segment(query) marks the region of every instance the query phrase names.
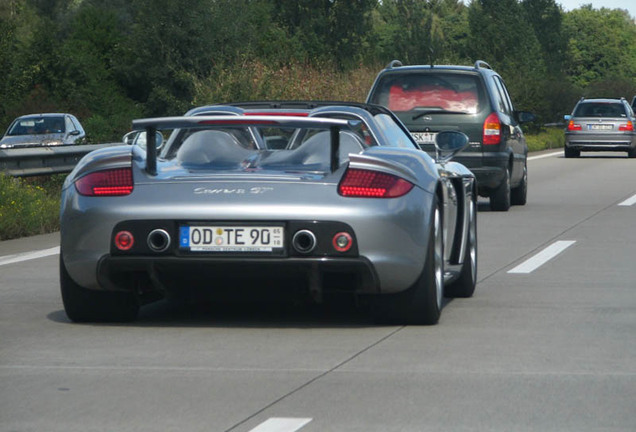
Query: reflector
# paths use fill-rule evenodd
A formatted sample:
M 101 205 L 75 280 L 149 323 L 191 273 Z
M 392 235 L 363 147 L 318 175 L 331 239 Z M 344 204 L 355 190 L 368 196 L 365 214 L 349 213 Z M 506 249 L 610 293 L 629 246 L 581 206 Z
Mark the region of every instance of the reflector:
M 116 234 L 114 241 L 116 248 L 122 251 L 126 251 L 131 249 L 134 243 L 134 237 L 130 232 L 126 231 L 121 231 Z

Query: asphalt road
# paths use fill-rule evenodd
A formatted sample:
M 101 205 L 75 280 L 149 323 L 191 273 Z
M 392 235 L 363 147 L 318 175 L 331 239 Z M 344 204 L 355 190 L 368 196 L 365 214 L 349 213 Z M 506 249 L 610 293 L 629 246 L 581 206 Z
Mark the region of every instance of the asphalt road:
M 219 431 L 238 432 L 391 431 L 577 431 L 636 431 L 636 229 L 636 162 L 619 153 L 586 155 L 579 159 L 565 159 L 558 155 L 529 161 L 529 203 L 505 213 L 489 212 L 485 200 L 479 211 L 479 281 L 474 298 L 446 302 L 439 326 L 374 326 L 364 314 L 343 305 L 312 309 L 247 307 L 240 309 L 181 303 L 160 303 L 143 308 L 139 321 L 128 325 L 79 325 L 70 323 L 63 312 L 58 285 L 57 234 L 0 243 L 0 431 Z M 31 251 L 44 251 L 35 256 L 21 255 Z

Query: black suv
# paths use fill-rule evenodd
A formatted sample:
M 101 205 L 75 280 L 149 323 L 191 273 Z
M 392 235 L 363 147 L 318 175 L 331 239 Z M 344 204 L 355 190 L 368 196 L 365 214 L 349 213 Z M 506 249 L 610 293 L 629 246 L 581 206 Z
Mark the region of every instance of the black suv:
M 488 64 L 480 60 L 472 66 L 430 66 L 426 65 L 404 66 L 399 61 L 395 60 L 377 75 L 366 102 L 382 105 L 392 110 L 408 128 L 422 149 L 435 156 L 434 139 L 437 132 L 445 130 L 458 130 L 468 135 L 471 144 L 454 159 L 469 168 L 476 176 L 480 195 L 490 198 L 491 210 L 507 211 L 511 205 L 525 205 L 528 185 L 527 162 L 527 147 L 520 123 L 535 120 L 534 114 L 515 110 L 503 80 Z

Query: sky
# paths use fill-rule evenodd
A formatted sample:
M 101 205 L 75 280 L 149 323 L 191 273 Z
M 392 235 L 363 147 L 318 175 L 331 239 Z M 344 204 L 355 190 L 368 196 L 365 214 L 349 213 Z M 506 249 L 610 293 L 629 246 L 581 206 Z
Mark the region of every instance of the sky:
M 564 11 L 569 11 L 580 7 L 587 4 L 592 4 L 593 9 L 600 9 L 603 7 L 611 9 L 626 9 L 635 20 L 636 18 L 636 0 L 556 0 L 556 3 L 560 3 Z

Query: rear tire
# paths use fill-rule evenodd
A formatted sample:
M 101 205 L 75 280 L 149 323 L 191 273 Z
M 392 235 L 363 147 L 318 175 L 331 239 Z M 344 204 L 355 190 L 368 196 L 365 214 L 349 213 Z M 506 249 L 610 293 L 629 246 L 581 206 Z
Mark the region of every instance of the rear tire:
M 475 290 L 477 279 L 477 205 L 474 197 L 468 209 L 469 212 L 468 235 L 466 248 L 463 259 L 463 264 L 459 278 L 444 288 L 447 297 L 455 298 L 456 297 L 467 298 L 472 296 Z
M 375 296 L 375 303 L 374 312 L 376 320 L 386 323 L 433 325 L 438 323 L 441 313 L 442 300 L 444 295 L 443 266 L 443 257 L 442 220 L 439 205 L 437 201 L 431 223 L 427 253 L 423 269 L 417 281 L 408 290 L 398 293 Z
M 496 211 L 508 211 L 511 205 L 511 198 L 510 175 L 509 170 L 505 168 L 504 173 L 505 173 L 502 182 L 497 189 L 494 190 L 490 196 L 490 204 L 491 210 Z
M 527 202 L 528 178 L 527 168 L 527 164 L 524 164 L 523 173 L 522 179 L 519 185 L 511 191 L 511 205 L 525 205 Z
M 628 158 L 636 158 L 636 148 L 630 148 L 627 152 Z
M 564 157 L 567 158 L 576 158 L 580 156 L 580 150 L 573 149 L 568 147 L 564 147 Z
M 90 290 L 80 286 L 71 278 L 66 269 L 62 257 L 62 253 L 60 253 L 60 281 L 61 293 L 65 311 L 69 319 L 74 322 L 129 322 L 134 320 L 137 316 L 139 305 L 133 293 L 129 292 L 98 291 Z

